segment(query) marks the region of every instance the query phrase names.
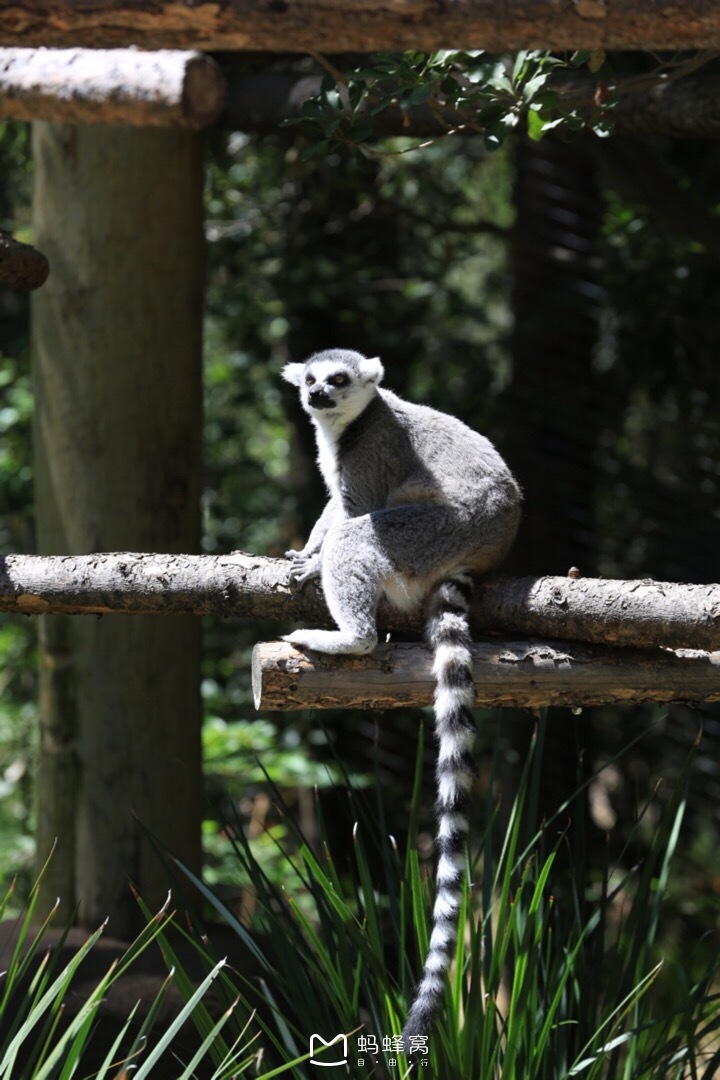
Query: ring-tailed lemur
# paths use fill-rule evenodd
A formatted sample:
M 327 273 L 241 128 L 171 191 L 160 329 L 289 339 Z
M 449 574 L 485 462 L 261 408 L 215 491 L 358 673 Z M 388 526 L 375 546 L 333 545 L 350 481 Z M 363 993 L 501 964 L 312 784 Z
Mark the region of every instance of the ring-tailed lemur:
M 337 630 L 296 630 L 284 640 L 324 653 L 368 653 L 377 645 L 376 611 L 381 597 L 407 611 L 431 597 L 426 635 L 434 651 L 439 856 L 432 934 L 423 973 L 402 1035 L 427 1035 L 440 1001 L 455 942 L 468 826 L 466 810 L 475 769 L 472 752 L 476 728 L 470 711 L 476 693 L 472 678 L 468 613 L 473 574 L 486 572 L 504 557 L 514 538 L 519 521 L 521 493 L 513 475 L 491 443 L 455 418 L 421 405 L 411 404 L 379 386 L 384 373 L 381 362 L 352 351 L 332 349 L 284 366 L 283 377 L 299 388 L 302 405 L 315 424 L 319 463 L 330 497 L 303 550 L 285 553 L 293 561 L 292 576 L 299 584 L 318 575 Z

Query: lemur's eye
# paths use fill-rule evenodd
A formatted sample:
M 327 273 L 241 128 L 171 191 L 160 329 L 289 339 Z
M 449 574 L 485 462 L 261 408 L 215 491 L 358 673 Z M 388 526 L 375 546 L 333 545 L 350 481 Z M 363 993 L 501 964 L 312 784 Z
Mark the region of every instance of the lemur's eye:
M 329 384 L 337 387 L 341 387 L 345 386 L 350 382 L 349 377 L 345 374 L 340 373 L 330 377 L 327 381 Z
M 314 384 L 316 380 L 315 380 L 314 376 L 308 374 L 305 378 L 305 382 L 307 386 L 310 386 Z

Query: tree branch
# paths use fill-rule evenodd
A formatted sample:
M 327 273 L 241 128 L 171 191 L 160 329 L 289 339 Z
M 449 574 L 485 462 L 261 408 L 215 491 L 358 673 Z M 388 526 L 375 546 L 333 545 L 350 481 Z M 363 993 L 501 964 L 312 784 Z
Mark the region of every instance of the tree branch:
M 0 611 L 28 614 L 139 614 L 239 616 L 274 619 L 324 626 L 333 626 L 317 582 L 298 590 L 289 578 L 290 562 L 237 552 L 220 556 L 117 553 L 50 557 L 14 555 L 0 556 Z M 474 634 L 503 633 L 621 645 L 715 650 L 720 648 L 720 586 L 555 577 L 483 580 L 477 588 L 471 613 Z M 422 617 L 409 618 L 383 606 L 379 616 L 380 628 L 402 634 L 423 632 Z
M 578 707 L 602 704 L 623 704 L 643 702 L 720 701 L 720 652 L 615 649 L 547 641 L 493 641 L 474 644 L 472 651 L 478 706 L 544 707 L 549 705 Z M 405 643 L 379 646 L 371 656 L 337 657 L 301 652 L 283 641 L 255 645 L 252 666 L 253 691 L 256 709 L 289 710 L 312 708 L 365 708 L 379 710 L 398 707 L 420 707 L 432 704 L 434 685 L 431 650 L 425 645 Z
M 290 52 L 398 51 L 473 48 L 500 51 L 528 48 L 557 49 L 596 48 L 664 50 L 706 48 L 720 45 L 720 6 L 713 0 L 587 0 L 559 5 L 553 0 L 513 0 L 512 4 L 485 0 L 465 0 L 461 3 L 430 3 L 426 0 L 354 0 L 351 8 L 342 0 L 216 0 L 212 3 L 187 0 L 95 0 L 90 4 L 67 0 L 0 0 L 0 41 L 3 45 L 116 47 L 136 44 L 148 48 L 188 48 Z

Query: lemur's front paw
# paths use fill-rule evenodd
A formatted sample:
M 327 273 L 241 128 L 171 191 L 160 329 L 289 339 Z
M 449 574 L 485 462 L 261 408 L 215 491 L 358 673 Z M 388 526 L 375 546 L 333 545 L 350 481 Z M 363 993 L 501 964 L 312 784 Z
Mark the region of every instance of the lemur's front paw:
M 297 630 L 281 638 L 293 645 L 327 654 L 365 654 L 373 651 L 377 643 L 377 637 L 373 635 L 354 638 L 345 633 L 338 631 L 314 630 Z
M 289 573 L 291 578 L 298 586 L 302 586 L 305 582 L 313 578 L 320 576 L 321 570 L 321 558 L 319 552 L 307 555 L 302 552 L 292 551 L 286 553 L 286 556 L 292 560 L 292 562 Z
M 321 633 L 320 631 L 296 630 L 289 634 L 281 636 L 283 640 L 297 647 L 303 648 L 316 649 L 317 645 L 316 637 Z

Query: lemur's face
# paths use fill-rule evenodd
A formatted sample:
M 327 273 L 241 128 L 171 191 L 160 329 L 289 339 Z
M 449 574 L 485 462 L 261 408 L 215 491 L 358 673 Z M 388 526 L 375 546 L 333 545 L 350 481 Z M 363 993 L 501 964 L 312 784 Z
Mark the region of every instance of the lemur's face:
M 330 361 L 319 361 L 305 366 L 300 391 L 304 407 L 309 411 L 335 409 L 359 390 L 357 377 L 343 365 L 339 365 Z
M 304 364 L 287 364 L 283 371 L 283 377 L 298 387 L 303 407 L 311 416 L 339 422 L 348 421 L 360 414 L 370 401 L 382 376 L 382 367 L 377 359 L 369 360 L 359 354 L 350 354 L 352 363 L 330 352 L 312 358 Z

